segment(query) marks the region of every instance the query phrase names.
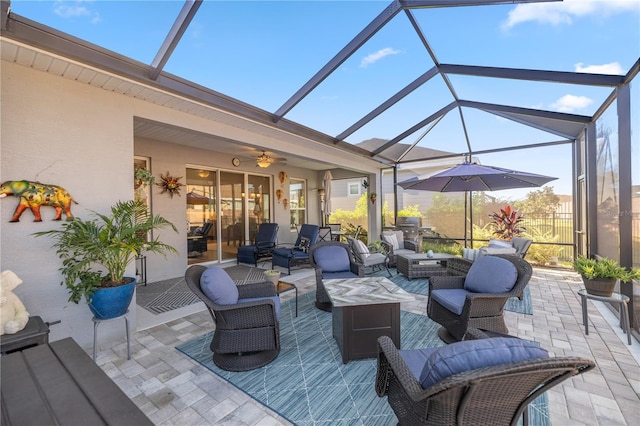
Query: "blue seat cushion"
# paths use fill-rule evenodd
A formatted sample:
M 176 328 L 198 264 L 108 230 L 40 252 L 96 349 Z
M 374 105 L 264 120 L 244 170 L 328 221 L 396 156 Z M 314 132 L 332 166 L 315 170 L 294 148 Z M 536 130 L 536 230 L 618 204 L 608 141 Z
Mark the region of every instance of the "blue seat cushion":
M 292 249 L 290 248 L 276 248 L 277 249 L 274 249 L 273 253 L 275 256 L 286 257 L 284 258 L 291 256 Z
M 280 300 L 278 296 L 270 296 L 268 297 L 244 298 L 238 300 L 238 303 L 244 303 L 265 300 L 271 300 L 274 302 L 275 306 L 275 311 L 276 317 L 279 321 L 280 311 Z
M 515 265 L 508 260 L 499 257 L 491 256 L 482 256 L 475 261 L 470 268 L 465 279 L 464 288 L 468 291 L 478 293 L 502 293 L 510 291 L 515 284 L 518 274 Z
M 340 246 L 322 246 L 314 251 L 314 262 L 322 269 L 323 273 L 328 272 L 333 272 L 350 271 L 350 263 L 348 254 L 344 247 Z
M 524 361 L 532 359 L 549 357 L 547 351 L 539 347 L 537 343 L 516 338 L 503 337 L 465 341 L 453 343 L 438 349 L 431 354 L 425 363 L 418 379 L 424 389 L 450 376 L 467 371 L 504 364 Z
M 439 349 L 437 348 L 428 348 L 405 350 L 400 350 L 398 351 L 403 360 L 409 369 L 416 379 L 419 379 L 426 362 L 432 353 Z
M 339 279 L 354 278 L 358 278 L 358 275 L 350 271 L 330 272 L 326 272 L 325 273 L 323 269 L 322 279 Z
M 440 289 L 432 291 L 430 297 L 435 301 L 450 311 L 458 315 L 461 315 L 464 307 L 466 296 L 469 292 L 463 289 Z
M 202 273 L 200 281 L 200 287 L 203 293 L 215 304 L 226 305 L 238 303 L 239 292 L 235 283 L 224 269 L 217 267 L 209 267 Z
M 299 249 L 294 248 L 291 252 L 290 257 L 299 258 L 308 258 L 308 253 L 303 251 Z

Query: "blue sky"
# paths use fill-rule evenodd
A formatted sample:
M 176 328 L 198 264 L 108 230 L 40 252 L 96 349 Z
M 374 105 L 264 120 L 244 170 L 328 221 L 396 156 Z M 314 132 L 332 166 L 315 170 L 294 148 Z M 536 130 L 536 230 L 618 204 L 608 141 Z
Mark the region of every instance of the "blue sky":
M 387 1 L 205 1 L 164 70 L 264 109 L 274 112 L 391 2 Z M 602 73 L 625 74 L 640 55 L 640 0 L 566 0 L 562 2 L 514 5 L 455 7 L 412 11 L 440 63 Z M 384 100 L 434 65 L 403 12 L 399 14 L 285 117 L 336 136 Z M 14 12 L 140 61 L 150 64 L 184 2 L 178 1 L 12 1 Z M 592 115 L 612 89 L 455 76 L 450 79 L 460 99 Z M 346 140 L 353 143 L 373 137 L 390 139 L 453 100 L 443 81 L 437 77 Z M 557 136 L 518 126 L 492 115 L 463 110 L 473 150 L 558 140 Z M 483 163 L 561 177 L 556 192 L 570 193 L 570 162 L 557 152 L 528 152 L 480 157 Z M 466 150 L 458 113 L 455 109 L 418 145 L 457 152 Z M 408 144 L 416 140 L 421 131 L 405 139 Z M 633 87 L 635 99 L 640 98 L 638 89 Z

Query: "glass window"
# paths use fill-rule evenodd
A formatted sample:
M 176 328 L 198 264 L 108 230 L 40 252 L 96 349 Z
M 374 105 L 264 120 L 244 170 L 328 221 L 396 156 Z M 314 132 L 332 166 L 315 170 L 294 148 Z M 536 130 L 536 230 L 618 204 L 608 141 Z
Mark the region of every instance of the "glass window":
M 360 182 L 349 182 L 348 185 L 348 195 L 351 196 L 358 196 L 361 194 L 360 187 Z
M 297 231 L 298 227 L 306 222 L 306 182 L 302 179 L 290 178 L 290 188 L 289 205 L 291 218 L 290 225 L 290 229 L 293 231 Z M 282 201 L 286 203 L 286 200 Z

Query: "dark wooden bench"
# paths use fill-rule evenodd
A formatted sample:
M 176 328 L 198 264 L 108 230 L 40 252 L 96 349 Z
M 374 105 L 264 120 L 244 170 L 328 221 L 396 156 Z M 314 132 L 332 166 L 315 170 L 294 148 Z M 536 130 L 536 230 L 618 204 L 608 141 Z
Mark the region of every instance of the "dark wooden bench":
M 2 356 L 1 383 L 2 425 L 45 425 L 49 424 L 64 425 L 147 425 L 153 424 L 144 414 L 91 359 L 73 339 L 68 338 L 58 341 Z

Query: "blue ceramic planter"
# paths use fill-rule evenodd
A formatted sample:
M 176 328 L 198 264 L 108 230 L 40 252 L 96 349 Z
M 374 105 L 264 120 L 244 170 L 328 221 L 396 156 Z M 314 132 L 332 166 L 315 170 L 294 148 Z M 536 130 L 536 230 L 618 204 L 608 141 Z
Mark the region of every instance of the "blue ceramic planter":
M 125 314 L 131 302 L 135 288 L 136 282 L 135 278 L 126 277 L 130 282 L 122 286 L 105 288 L 100 288 L 94 292 L 89 303 L 89 307 L 94 316 L 98 319 L 109 319 L 118 317 Z

